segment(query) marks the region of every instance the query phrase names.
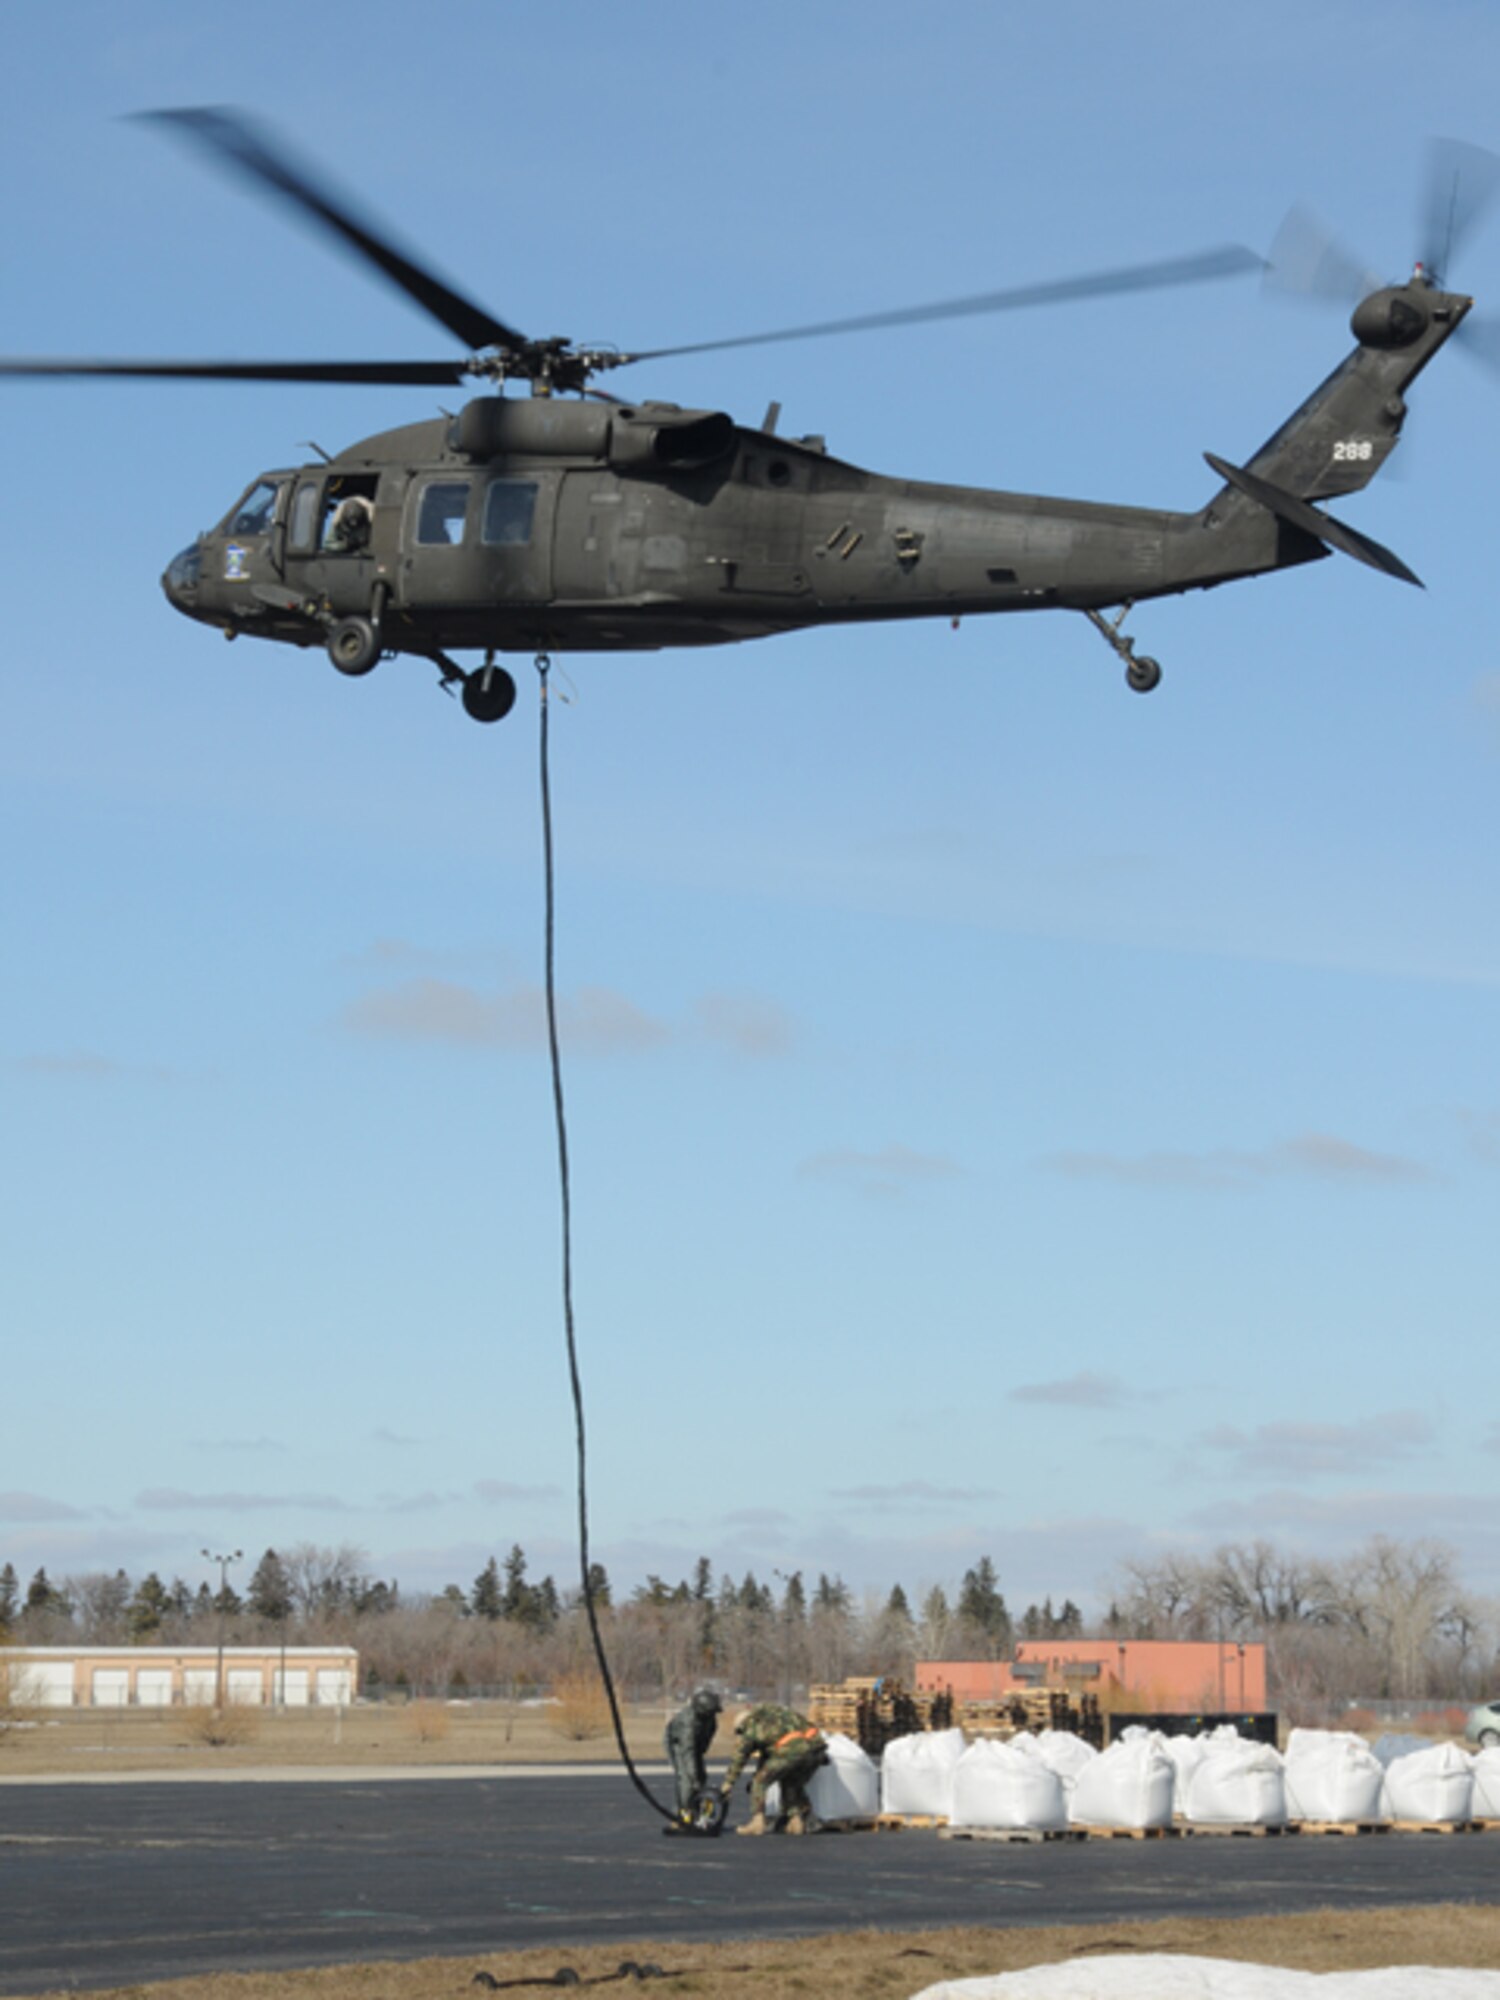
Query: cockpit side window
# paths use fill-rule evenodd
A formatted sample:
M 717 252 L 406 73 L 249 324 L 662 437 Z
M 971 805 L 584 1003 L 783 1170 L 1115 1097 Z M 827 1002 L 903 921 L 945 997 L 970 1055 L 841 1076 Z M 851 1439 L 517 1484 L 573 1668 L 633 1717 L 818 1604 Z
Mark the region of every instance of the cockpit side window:
M 258 536 L 268 532 L 274 517 L 280 487 L 278 483 L 260 479 L 235 510 L 229 525 L 229 532 L 238 536 Z

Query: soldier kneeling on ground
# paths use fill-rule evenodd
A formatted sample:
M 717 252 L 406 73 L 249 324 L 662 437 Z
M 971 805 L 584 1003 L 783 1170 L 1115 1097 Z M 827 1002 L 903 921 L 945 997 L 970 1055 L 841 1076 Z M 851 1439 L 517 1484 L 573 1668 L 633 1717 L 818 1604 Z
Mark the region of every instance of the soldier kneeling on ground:
M 824 1735 L 797 1712 L 776 1704 L 763 1704 L 745 1711 L 736 1721 L 736 1748 L 721 1788 L 726 1801 L 743 1769 L 754 1759 L 757 1766 L 750 1788 L 751 1819 L 736 1832 L 756 1836 L 766 1832 L 765 1793 L 773 1782 L 780 1787 L 781 1810 L 786 1833 L 799 1835 L 809 1831 L 812 1817 L 807 1788 L 814 1773 L 829 1760 Z

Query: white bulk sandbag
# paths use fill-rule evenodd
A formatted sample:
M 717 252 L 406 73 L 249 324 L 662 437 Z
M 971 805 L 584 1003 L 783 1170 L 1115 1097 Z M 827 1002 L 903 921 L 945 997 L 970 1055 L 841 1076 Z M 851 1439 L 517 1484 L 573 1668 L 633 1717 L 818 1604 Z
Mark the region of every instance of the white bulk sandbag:
M 1060 1778 L 1066 1791 L 1070 1791 L 1079 1772 L 1093 1761 L 1100 1754 L 1094 1746 L 1070 1731 L 1048 1729 L 1033 1737 L 1019 1736 L 1012 1741 L 1019 1746 L 1029 1745 L 1037 1759 Z
M 1386 1768 L 1382 1802 L 1390 1819 L 1436 1824 L 1467 1820 L 1471 1815 L 1474 1784 L 1473 1760 L 1453 1743 L 1441 1743 L 1395 1758 Z
M 1500 1747 L 1488 1747 L 1479 1751 L 1472 1759 L 1474 1782 L 1471 1811 L 1475 1818 L 1500 1818 Z
M 1034 1748 L 1022 1748 L 1019 1738 L 1008 1744 L 982 1739 L 970 1745 L 956 1767 L 953 1780 L 951 1822 L 954 1826 L 1005 1829 L 1059 1829 L 1068 1824 L 1063 1779 L 1043 1762 Z
M 825 1738 L 830 1761 L 814 1773 L 807 1790 L 813 1813 L 821 1820 L 873 1817 L 879 1809 L 879 1776 L 875 1763 L 860 1745 L 847 1736 L 835 1734 Z
M 1174 1766 L 1174 1783 L 1173 1804 L 1174 1816 L 1186 1816 L 1188 1787 L 1194 1773 L 1210 1751 L 1211 1738 L 1200 1735 L 1171 1735 L 1160 1738 L 1164 1750 Z
M 1384 1771 L 1367 1742 L 1350 1732 L 1294 1729 L 1288 1737 L 1284 1775 L 1288 1818 L 1298 1821 L 1372 1823 L 1383 1819 L 1381 1800 Z
M 1282 1758 L 1271 1745 L 1236 1738 L 1234 1742 L 1213 1741 L 1187 1781 L 1185 1816 L 1190 1823 L 1205 1825 L 1281 1825 L 1287 1818 Z
M 1139 1736 L 1117 1742 L 1079 1770 L 1069 1801 L 1069 1820 L 1074 1824 L 1136 1828 L 1166 1826 L 1171 1824 L 1174 1768 L 1157 1735 L 1142 1731 Z
M 917 1734 L 896 1739 L 887 1745 L 881 1760 L 881 1810 L 892 1814 L 946 1816 L 951 1815 L 954 1771 L 965 1750 L 963 1731 L 956 1728 L 945 1731 Z

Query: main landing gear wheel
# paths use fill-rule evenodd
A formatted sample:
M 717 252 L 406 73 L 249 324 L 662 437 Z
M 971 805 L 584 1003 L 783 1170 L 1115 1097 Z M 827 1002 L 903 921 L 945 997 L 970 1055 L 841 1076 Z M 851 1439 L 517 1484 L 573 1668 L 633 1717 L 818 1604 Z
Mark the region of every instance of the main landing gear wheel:
M 509 713 L 515 702 L 517 690 L 513 677 L 503 668 L 488 664 L 469 673 L 463 683 L 462 702 L 467 714 L 477 722 L 492 723 L 501 720 Z
M 1161 681 L 1162 669 L 1156 660 L 1148 656 L 1140 656 L 1129 659 L 1126 671 L 1127 684 L 1135 692 L 1144 694 L 1153 691 Z
M 327 639 L 327 649 L 332 663 L 342 673 L 354 678 L 369 673 L 379 661 L 383 649 L 380 637 L 372 623 L 367 618 L 352 616 L 341 620 L 334 626 Z

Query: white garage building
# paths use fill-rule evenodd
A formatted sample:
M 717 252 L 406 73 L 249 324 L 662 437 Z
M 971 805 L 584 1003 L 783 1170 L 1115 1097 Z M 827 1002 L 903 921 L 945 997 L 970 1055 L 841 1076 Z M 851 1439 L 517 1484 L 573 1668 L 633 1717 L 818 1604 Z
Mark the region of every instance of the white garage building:
M 14 1648 L 0 1654 L 0 1664 L 8 1673 L 11 1700 L 23 1706 L 44 1708 L 213 1706 L 219 1698 L 220 1651 L 215 1647 L 140 1647 L 94 1648 Z M 224 1647 L 222 1658 L 225 1700 L 236 1705 L 284 1707 L 347 1706 L 358 1690 L 358 1654 L 355 1648 L 336 1646 Z

